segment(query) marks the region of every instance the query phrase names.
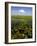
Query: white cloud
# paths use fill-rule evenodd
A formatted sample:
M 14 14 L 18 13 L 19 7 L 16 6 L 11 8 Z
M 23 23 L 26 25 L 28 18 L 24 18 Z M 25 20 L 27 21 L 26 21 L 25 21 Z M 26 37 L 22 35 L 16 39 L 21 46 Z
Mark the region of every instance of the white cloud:
M 25 13 L 27 12 L 23 10 L 19 10 L 19 12 L 24 13 Z

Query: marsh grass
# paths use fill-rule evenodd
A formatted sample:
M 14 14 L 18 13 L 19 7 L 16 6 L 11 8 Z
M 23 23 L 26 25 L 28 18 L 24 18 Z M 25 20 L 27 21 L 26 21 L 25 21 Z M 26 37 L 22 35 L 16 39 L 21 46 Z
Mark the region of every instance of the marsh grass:
M 18 16 L 11 16 L 11 39 L 27 39 L 32 38 L 32 16 L 22 16 L 16 15 Z

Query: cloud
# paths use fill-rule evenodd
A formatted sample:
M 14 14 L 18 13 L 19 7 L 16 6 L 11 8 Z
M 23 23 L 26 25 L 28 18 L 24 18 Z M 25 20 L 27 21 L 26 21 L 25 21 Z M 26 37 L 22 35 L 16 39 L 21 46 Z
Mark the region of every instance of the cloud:
M 20 11 L 18 12 L 25 13 L 27 12 L 21 9 L 22 10 L 18 10 Z

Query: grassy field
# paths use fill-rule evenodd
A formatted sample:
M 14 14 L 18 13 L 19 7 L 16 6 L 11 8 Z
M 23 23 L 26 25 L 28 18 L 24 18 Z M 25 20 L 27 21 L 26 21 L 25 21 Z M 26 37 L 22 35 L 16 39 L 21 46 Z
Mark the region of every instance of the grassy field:
M 14 20 L 19 19 L 28 21 L 32 19 L 32 16 L 11 16 L 11 20 L 16 19 Z
M 11 39 L 25 39 L 32 38 L 32 16 L 23 16 L 19 15 L 21 16 L 18 15 L 16 16 L 11 16 Z

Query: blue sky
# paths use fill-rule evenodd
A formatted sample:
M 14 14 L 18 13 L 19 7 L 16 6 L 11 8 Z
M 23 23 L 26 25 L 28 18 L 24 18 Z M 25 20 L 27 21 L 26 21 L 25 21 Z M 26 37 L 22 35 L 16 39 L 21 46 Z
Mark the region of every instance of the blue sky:
M 11 15 L 26 15 L 31 16 L 32 14 L 32 7 L 22 7 L 12 6 L 11 9 Z

